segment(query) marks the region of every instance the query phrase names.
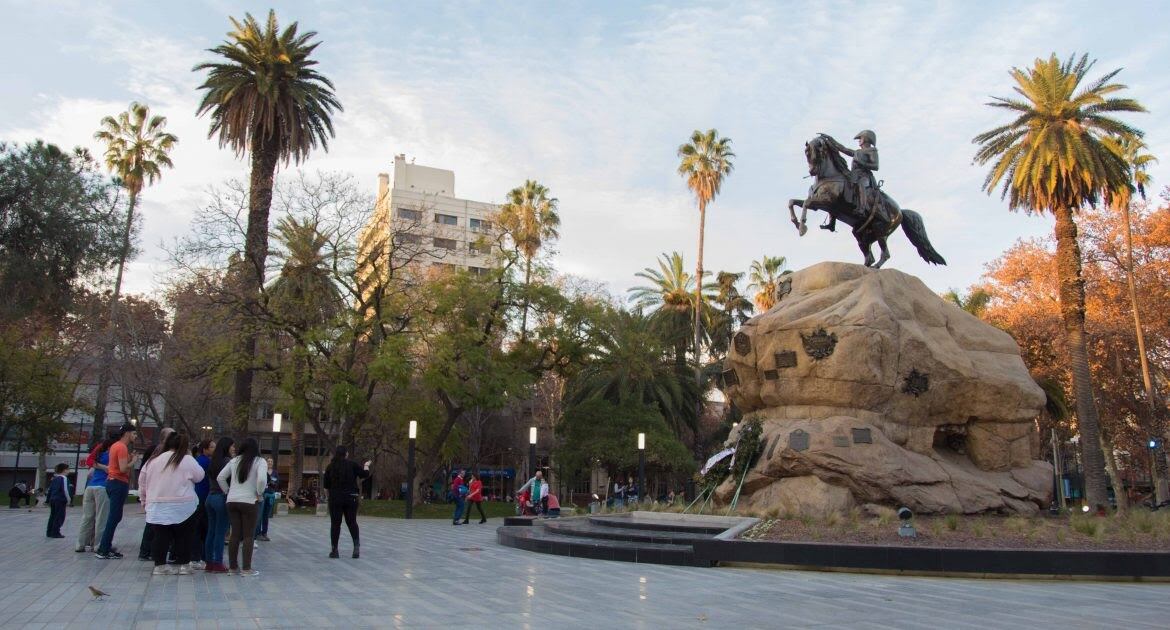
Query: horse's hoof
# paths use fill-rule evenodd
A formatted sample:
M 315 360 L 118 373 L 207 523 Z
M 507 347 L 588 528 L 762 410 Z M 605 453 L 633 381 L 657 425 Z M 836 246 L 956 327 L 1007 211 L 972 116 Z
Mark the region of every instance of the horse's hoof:
M 799 233 L 800 237 L 805 235 L 807 231 L 807 227 L 805 225 L 801 225 L 800 227 L 799 225 Z

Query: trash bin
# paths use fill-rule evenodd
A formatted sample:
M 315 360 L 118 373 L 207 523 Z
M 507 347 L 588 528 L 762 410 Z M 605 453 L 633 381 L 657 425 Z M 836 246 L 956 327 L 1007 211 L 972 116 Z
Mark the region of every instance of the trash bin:
M 600 512 L 601 506 L 600 501 L 592 501 L 589 505 L 590 514 L 596 514 Z

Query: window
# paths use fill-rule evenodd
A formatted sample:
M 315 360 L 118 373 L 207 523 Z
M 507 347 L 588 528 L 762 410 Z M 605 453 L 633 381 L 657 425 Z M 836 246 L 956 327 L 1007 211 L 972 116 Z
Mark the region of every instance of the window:
M 491 253 L 491 246 L 489 243 L 477 241 L 472 241 L 468 243 L 469 251 L 476 254 L 487 255 Z
M 434 238 L 433 241 L 434 246 L 438 248 L 450 250 L 457 250 L 457 243 L 454 239 L 440 238 Z
M 481 276 L 486 275 L 489 271 L 489 269 L 481 267 L 469 266 L 468 269 L 471 274 L 477 276 Z
M 422 212 L 423 211 L 399 207 L 397 210 L 397 214 L 398 218 L 414 221 L 422 221 Z
M 434 218 L 434 222 L 438 224 L 455 226 L 458 225 L 458 220 L 456 216 L 436 213 Z
M 437 262 L 432 264 L 432 268 L 433 268 L 441 272 L 453 272 L 457 270 L 456 265 L 448 263 L 439 263 Z
M 490 221 L 480 219 L 472 218 L 469 221 L 469 225 L 472 230 L 479 231 L 489 231 L 492 229 L 492 225 Z
M 400 233 L 394 235 L 394 241 L 396 245 L 401 245 L 412 244 L 416 245 L 421 243 L 422 239 L 420 235 L 408 233 Z

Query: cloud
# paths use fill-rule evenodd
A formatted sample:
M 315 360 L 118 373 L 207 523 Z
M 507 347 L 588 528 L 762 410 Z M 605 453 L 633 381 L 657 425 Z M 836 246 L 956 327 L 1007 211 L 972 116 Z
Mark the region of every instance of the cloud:
M 979 191 L 985 171 L 971 163 L 973 135 L 1004 120 L 983 104 L 989 95 L 1010 93 L 1008 69 L 1051 51 L 1092 50 L 1103 59 L 1100 70 L 1125 64 L 1123 77 L 1152 109 L 1170 107 L 1170 80 L 1160 68 L 1168 48 L 1150 19 L 1133 20 L 1140 6 L 1068 12 L 1059 3 L 902 5 L 831 2 L 811 5 L 746 2 L 703 6 L 545 7 L 520 3 L 504 7 L 448 6 L 435 11 L 409 6 L 302 7 L 296 18 L 321 34 L 320 69 L 333 79 L 346 110 L 336 118 L 337 136 L 328 153 L 316 152 L 303 167 L 350 171 L 373 192 L 377 173 L 390 169 L 394 153 L 406 153 L 422 164 L 455 170 L 459 196 L 493 202 L 527 178 L 539 179 L 559 197 L 564 225 L 558 247 L 560 268 L 608 283 L 617 294 L 635 283 L 634 275 L 662 252 L 681 251 L 692 265 L 697 242 L 697 211 L 676 169 L 676 150 L 694 128 L 714 127 L 733 139 L 738 164 L 708 216 L 706 267 L 741 271 L 764 254 L 787 256 L 791 268 L 829 259 L 861 260 L 849 235 L 812 230 L 801 239 L 787 220 L 786 202 L 808 190 L 802 143 L 820 130 L 846 140 L 863 126 L 877 130 L 886 190 L 902 203 L 923 213 L 931 239 L 951 264 L 944 269 L 926 266 L 900 234 L 892 237 L 893 265 L 920 276 L 934 289 L 968 286 L 1017 237 L 1050 232 L 1048 220 L 1009 214 L 1004 203 Z M 196 40 L 183 30 L 106 5 L 77 5 L 93 28 L 68 46 L 120 70 L 107 78 L 121 98 L 81 98 L 43 87 L 32 123 L 0 128 L 2 137 L 86 145 L 101 116 L 120 111 L 131 98 L 147 100 L 181 138 L 173 170 L 144 194 L 144 254 L 128 280 L 134 290 L 148 290 L 154 273 L 165 269 L 157 243 L 188 231 L 207 186 L 232 176 L 247 177 L 247 165 L 206 138 L 207 120 L 194 118 L 200 76 L 189 71 L 222 36 L 225 7 L 200 12 L 214 28 Z M 1170 126 L 1163 115 L 1143 118 L 1154 153 L 1170 146 Z M 1127 24 L 1139 47 L 1111 43 L 1115 22 Z M 1153 171 L 1164 182 L 1168 162 Z

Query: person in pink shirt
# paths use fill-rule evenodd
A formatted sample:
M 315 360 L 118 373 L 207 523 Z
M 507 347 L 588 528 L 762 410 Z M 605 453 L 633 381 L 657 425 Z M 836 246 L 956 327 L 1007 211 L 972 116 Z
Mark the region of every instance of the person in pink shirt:
M 179 575 L 190 575 L 191 537 L 194 533 L 195 513 L 199 503 L 195 485 L 205 477 L 205 471 L 190 454 L 188 439 L 184 434 L 173 433 L 166 438 L 162 452 L 147 463 L 142 470 L 139 480 L 139 499 L 146 507 L 146 522 L 154 527 L 151 554 L 155 567 L 152 575 L 170 575 L 175 574 L 166 563 L 168 550 L 173 547 Z

